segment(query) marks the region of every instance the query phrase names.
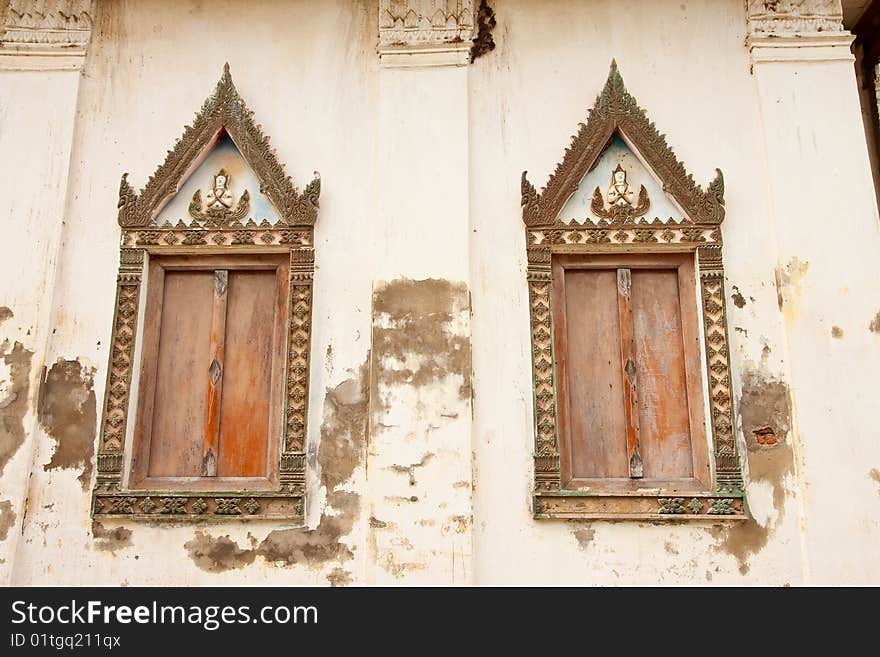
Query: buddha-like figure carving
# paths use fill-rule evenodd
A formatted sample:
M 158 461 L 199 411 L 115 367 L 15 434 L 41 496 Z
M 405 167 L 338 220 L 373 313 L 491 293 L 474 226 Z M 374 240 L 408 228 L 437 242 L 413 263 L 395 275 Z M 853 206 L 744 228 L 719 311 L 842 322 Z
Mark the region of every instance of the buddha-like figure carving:
M 224 169 L 220 169 L 213 177 L 213 185 L 206 193 L 204 206 L 203 204 L 200 189 L 195 192 L 189 207 L 189 213 L 192 218 L 206 223 L 213 226 L 222 226 L 229 225 L 245 217 L 249 210 L 249 192 L 244 190 L 236 206 L 235 199 L 229 187 L 230 178 Z
M 611 182 L 607 192 L 607 200 L 610 206 L 633 206 L 633 193 L 629 188 L 626 172 L 620 164 L 613 170 Z
M 599 187 L 595 189 L 591 204 L 591 209 L 594 215 L 603 219 L 609 220 L 613 223 L 630 222 L 637 218 L 646 214 L 650 207 L 650 201 L 646 188 L 642 185 L 639 190 L 637 205 L 634 201 L 634 193 L 630 188 L 627 178 L 627 172 L 619 163 L 616 168 L 612 171 L 610 184 L 604 198 Z
M 234 198 L 232 193 L 228 188 L 228 176 L 224 169 L 221 169 L 214 177 L 214 184 L 212 189 L 207 192 L 206 197 L 207 210 L 216 209 L 231 209 L 234 202 Z

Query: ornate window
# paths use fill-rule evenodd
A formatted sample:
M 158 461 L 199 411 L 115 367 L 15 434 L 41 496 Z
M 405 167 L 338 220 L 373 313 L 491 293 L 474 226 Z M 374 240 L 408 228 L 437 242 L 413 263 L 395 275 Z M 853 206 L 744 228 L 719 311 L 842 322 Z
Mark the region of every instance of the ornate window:
M 721 170 L 705 191 L 697 186 L 625 86 L 614 61 L 609 77 L 592 110 L 540 195 L 522 174 L 522 201 L 527 250 L 536 436 L 534 510 L 536 518 L 745 518 L 746 512 L 738 447 L 734 437 L 720 226 L 725 216 Z
M 308 405 L 314 239 L 320 183 L 317 177 L 301 193 L 294 187 L 233 84 L 227 65 L 217 87 L 142 191 L 136 194 L 124 174 L 120 187 L 118 222 L 122 230 L 116 305 L 92 510 L 92 516 L 161 519 L 277 518 L 295 522 L 303 519 L 305 486 L 305 447 Z

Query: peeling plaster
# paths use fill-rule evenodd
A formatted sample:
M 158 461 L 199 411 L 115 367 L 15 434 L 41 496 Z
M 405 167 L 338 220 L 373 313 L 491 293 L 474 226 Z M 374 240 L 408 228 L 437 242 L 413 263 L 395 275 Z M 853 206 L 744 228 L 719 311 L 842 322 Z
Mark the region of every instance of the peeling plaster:
M 16 518 L 16 514 L 12 507 L 12 503 L 8 500 L 0 501 L 0 541 L 4 541 L 8 537 L 9 531 L 14 524 Z
M 777 516 L 765 525 L 760 525 L 754 517 L 730 527 L 714 527 L 709 530 L 718 541 L 716 548 L 737 558 L 741 575 L 749 571 L 748 558 L 764 549 L 774 531 L 783 520 L 785 509 L 785 477 L 794 472 L 794 453 L 788 440 L 791 427 L 791 412 L 790 393 L 787 384 L 749 363 L 743 370 L 739 406 L 739 424 L 746 440 L 750 482 L 770 484 L 772 491 L 772 504 Z
M 869 324 L 869 329 L 871 332 L 880 334 L 880 309 Z
M 97 521 L 93 521 L 92 526 L 92 534 L 95 540 L 95 548 L 101 551 L 107 551 L 112 553 L 132 546 L 133 542 L 131 538 L 133 532 L 129 529 L 123 526 L 117 526 L 112 529 L 108 529 L 105 525 Z
M 832 337 L 838 339 L 842 339 L 844 335 L 843 329 L 837 326 L 832 326 L 831 333 Z
M 454 307 L 457 299 L 467 298 L 468 292 L 465 284 L 436 279 L 417 280 L 401 279 L 390 282 L 373 293 L 373 314 L 377 319 L 373 328 L 373 349 L 382 355 L 381 380 L 384 385 L 407 384 L 418 387 L 432 383 L 453 373 L 463 377 L 459 392 L 460 398 L 469 400 L 471 396 L 471 345 L 469 337 L 453 334 L 450 325 L 454 320 Z M 374 372 L 373 377 L 380 377 L 380 372 Z
M 6 465 L 25 440 L 24 418 L 27 412 L 29 389 L 30 385 L 29 380 L 34 352 L 28 350 L 19 342 L 15 342 L 10 352 L 0 354 L 3 366 L 0 372 L 0 476 Z M 9 343 L 4 343 L 0 350 L 5 351 Z
M 57 442 L 50 462 L 43 467 L 46 472 L 55 469 L 82 468 L 79 478 L 84 491 L 89 491 L 97 426 L 97 408 L 94 382 L 95 368 L 84 368 L 78 360 L 65 360 L 59 359 L 46 374 L 39 391 L 39 421 L 48 435 Z
M 776 283 L 778 308 L 781 312 L 785 306 L 792 304 L 795 299 L 801 294 L 801 283 L 807 272 L 810 264 L 802 261 L 794 256 L 784 268 L 777 267 L 775 271 L 775 279 Z
M 335 567 L 326 577 L 327 582 L 333 587 L 347 586 L 352 584 L 354 580 L 351 573 L 342 569 L 343 568 Z
M 574 537 L 576 540 L 581 551 L 586 551 L 593 540 L 595 536 L 595 530 L 590 528 L 579 528 L 572 532 Z
M 740 292 L 737 286 L 732 286 L 733 293 L 731 297 L 734 303 L 737 308 L 743 308 L 746 304 L 745 298 L 743 296 Z

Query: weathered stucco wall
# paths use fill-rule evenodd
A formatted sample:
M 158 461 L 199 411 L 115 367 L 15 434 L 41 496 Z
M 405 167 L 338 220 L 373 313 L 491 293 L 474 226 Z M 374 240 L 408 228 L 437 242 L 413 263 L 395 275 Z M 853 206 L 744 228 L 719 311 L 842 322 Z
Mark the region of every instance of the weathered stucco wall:
M 4 163 L 10 244 L 0 287 L 0 374 L 0 573 L 16 584 L 181 584 L 534 583 L 557 584 L 880 583 L 880 567 L 870 558 L 880 538 L 880 444 L 874 424 L 873 374 L 880 365 L 880 301 L 868 271 L 880 248 L 880 232 L 851 64 L 837 62 L 793 64 L 760 64 L 752 73 L 742 1 L 496 0 L 495 48 L 468 67 L 381 69 L 376 55 L 378 4 L 372 1 L 175 3 L 130 0 L 99 4 L 84 73 L 32 74 L 1 87 L 3 120 L 22 129 L 0 131 L 0 145 L 45 158 L 31 165 Z M 93 453 L 106 374 L 118 253 L 117 194 L 120 173 L 142 186 L 211 90 L 227 60 L 237 86 L 300 188 L 319 170 L 323 188 L 318 222 L 309 427 L 307 528 L 260 522 L 190 525 L 88 520 Z M 603 85 L 614 57 L 628 86 L 698 182 L 725 171 L 727 217 L 723 226 L 733 378 L 753 519 L 743 524 L 537 521 L 531 515 L 533 431 L 525 249 L 520 210 L 520 171 L 543 184 Z M 39 103 L 43 117 L 20 98 L 66 97 L 68 104 Z M 832 105 L 811 98 L 818 93 L 840 99 Z

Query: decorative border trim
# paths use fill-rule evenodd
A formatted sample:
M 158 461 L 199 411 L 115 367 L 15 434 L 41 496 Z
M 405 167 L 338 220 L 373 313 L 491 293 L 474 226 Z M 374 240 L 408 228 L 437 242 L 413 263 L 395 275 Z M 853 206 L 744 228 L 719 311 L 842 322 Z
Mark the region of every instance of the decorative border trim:
M 535 443 L 534 513 L 536 518 L 649 518 L 717 516 L 738 519 L 746 517 L 740 457 L 734 435 L 720 225 L 724 218 L 723 179 L 721 171 L 705 193 L 698 187 L 626 89 L 614 61 L 608 79 L 594 107 L 540 196 L 522 173 L 523 220 L 525 224 L 531 336 Z M 556 372 L 552 324 L 553 294 L 551 259 L 553 253 L 606 253 L 624 251 L 632 253 L 664 251 L 697 253 L 704 328 L 704 345 L 707 361 L 716 490 L 683 498 L 662 493 L 627 495 L 562 490 L 557 423 Z M 622 132 L 660 178 L 663 185 L 686 212 L 684 220 L 619 219 L 565 223 L 557 217 L 568 198 L 577 188 L 580 180 L 594 164 L 615 132 Z M 694 498 L 702 505 L 699 509 L 687 511 L 686 503 Z M 731 513 L 721 513 L 721 498 L 730 501 Z
M 122 178 L 118 220 L 122 230 L 117 292 L 95 486 L 93 492 L 92 517 L 161 520 L 280 519 L 303 522 L 305 499 L 305 450 L 307 430 L 314 264 L 314 225 L 317 215 L 320 180 L 317 176 L 301 195 L 296 191 L 232 85 L 228 64 L 214 94 L 206 101 L 202 111 L 138 197 Z M 157 491 L 127 490 L 122 487 L 125 436 L 128 423 L 141 284 L 147 253 L 211 253 L 226 252 L 288 251 L 290 288 L 283 430 L 279 455 L 279 489 L 271 491 Z M 178 190 L 191 166 L 223 129 L 227 131 L 257 175 L 261 188 L 281 215 L 278 223 L 247 221 L 220 228 L 197 222 L 158 225 L 153 218 L 163 203 Z
M 585 519 L 680 520 L 684 521 L 701 520 L 746 520 L 748 515 L 745 497 L 700 494 L 672 496 L 644 495 L 550 495 L 535 496 L 535 518 L 548 519 L 566 518 Z

